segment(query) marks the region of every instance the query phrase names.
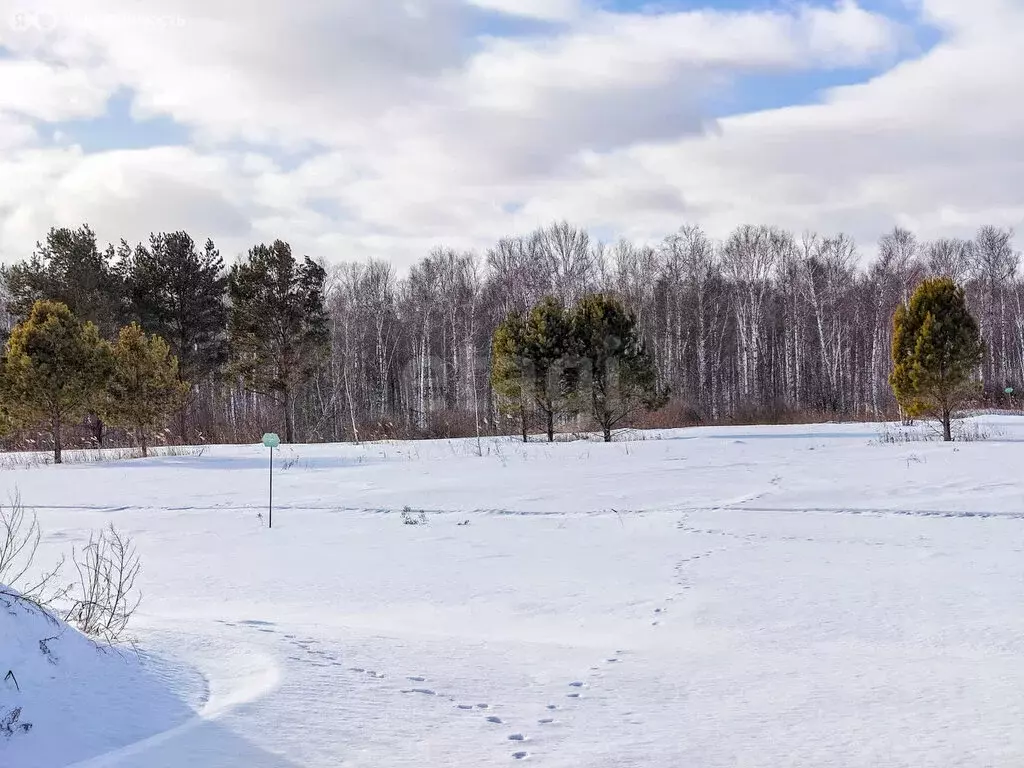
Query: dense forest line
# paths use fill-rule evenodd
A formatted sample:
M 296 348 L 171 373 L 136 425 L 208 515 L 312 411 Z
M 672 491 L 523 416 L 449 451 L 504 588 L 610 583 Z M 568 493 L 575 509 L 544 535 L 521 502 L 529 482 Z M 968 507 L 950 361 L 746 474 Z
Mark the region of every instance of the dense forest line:
M 908 230 L 896 229 L 880 238 L 875 258 L 865 263 L 850 237 L 791 233 L 772 226 L 740 226 L 723 241 L 713 241 L 698 227 L 685 226 L 656 245 L 594 243 L 583 229 L 559 222 L 528 235 L 503 239 L 484 255 L 439 248 L 401 274 L 389 263 L 374 260 L 329 264 L 293 257 L 286 242 L 256 246 L 229 267 L 212 241 L 200 244 L 185 232 L 155 233 L 146 244 L 100 245 L 90 227 L 52 229 L 29 257 L 2 270 L 4 320 L 8 334 L 40 298 L 59 301 L 111 341 L 131 321 L 166 340 L 189 387 L 186 405 L 158 439 L 173 442 L 250 442 L 267 429 L 278 429 L 298 442 L 518 433 L 520 419 L 503 411 L 492 387 L 491 364 L 494 332 L 510 313 L 524 314 L 546 296 L 568 307 L 597 292 L 615 297 L 632 313 L 655 368 L 658 387 L 670 393 L 663 408 L 634 416 L 634 426 L 679 426 L 697 423 L 882 418 L 897 413 L 889 382 L 893 313 L 927 276 L 949 276 L 964 287 L 987 351 L 979 373 L 986 402 L 1007 406 L 1005 387 L 1018 387 L 1024 375 L 1024 287 L 1011 231 L 985 226 L 970 240 L 920 241 Z M 78 445 L 125 440 L 91 416 L 73 434 Z M 585 415 L 557 423 L 557 429 L 590 429 L 596 425 Z M 7 439 L 11 446 L 45 438 L 22 429 Z M 544 431 L 543 413 L 529 413 L 530 428 Z

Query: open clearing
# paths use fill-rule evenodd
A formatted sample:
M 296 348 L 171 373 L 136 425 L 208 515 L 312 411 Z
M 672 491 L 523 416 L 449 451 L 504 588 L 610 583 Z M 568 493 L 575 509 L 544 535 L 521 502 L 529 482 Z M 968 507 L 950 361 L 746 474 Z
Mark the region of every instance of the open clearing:
M 879 445 L 873 425 L 709 428 L 643 434 L 646 440 L 604 444 L 521 444 L 505 439 L 287 447 L 277 454 L 274 527 L 268 531 L 256 515 L 266 509 L 267 453 L 262 447 L 212 447 L 201 456 L 0 471 L 0 499 L 16 491 L 37 511 L 46 536 L 38 558 L 42 567 L 111 521 L 135 538 L 143 563 L 144 600 L 134 625 L 142 659 L 105 654 L 101 673 L 82 670 L 96 661 L 80 649 L 51 666 L 59 702 L 33 691 L 46 690 L 46 673 L 20 678 L 33 731 L 0 741 L 0 767 L 198 768 L 505 766 L 523 761 L 547 768 L 1019 766 L 1024 761 L 1024 418 L 990 417 L 984 423 L 999 434 L 992 441 Z M 426 510 L 427 525 L 403 525 L 402 509 Z M 60 673 L 83 684 L 56 687 Z

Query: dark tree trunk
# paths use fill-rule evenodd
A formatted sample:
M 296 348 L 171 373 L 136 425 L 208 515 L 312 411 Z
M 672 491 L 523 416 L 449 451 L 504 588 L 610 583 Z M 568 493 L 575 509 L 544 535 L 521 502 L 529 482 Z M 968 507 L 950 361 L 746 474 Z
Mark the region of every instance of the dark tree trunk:
M 54 464 L 62 464 L 62 426 L 60 417 L 56 417 L 53 421 L 52 431 L 54 446 Z
M 145 428 L 141 427 L 137 429 L 138 441 L 141 448 L 142 456 L 144 458 L 148 457 L 148 448 Z
M 96 414 L 93 427 L 94 437 L 97 447 L 103 449 L 104 429 L 105 425 L 100 417 Z
M 943 438 L 944 442 L 951 442 L 953 438 L 951 434 L 951 413 L 948 411 L 944 411 L 942 415 Z
M 547 437 L 549 443 L 553 442 L 554 430 L 554 415 L 553 410 L 549 410 L 546 412 L 547 430 Z
M 183 405 L 179 411 L 179 435 L 181 443 L 184 445 L 188 443 L 187 430 L 188 423 L 187 416 L 187 405 Z
M 612 442 L 612 435 L 611 430 L 612 416 L 606 411 L 604 399 L 598 396 L 598 390 L 594 389 L 591 396 L 594 417 L 602 427 L 603 437 L 604 442 L 608 443 Z
M 292 397 L 290 391 L 286 390 L 283 393 L 284 418 L 285 432 L 285 443 L 294 443 L 294 428 L 292 408 Z
M 521 427 L 522 439 L 524 443 L 528 443 L 527 424 L 525 407 L 521 402 L 520 407 Z

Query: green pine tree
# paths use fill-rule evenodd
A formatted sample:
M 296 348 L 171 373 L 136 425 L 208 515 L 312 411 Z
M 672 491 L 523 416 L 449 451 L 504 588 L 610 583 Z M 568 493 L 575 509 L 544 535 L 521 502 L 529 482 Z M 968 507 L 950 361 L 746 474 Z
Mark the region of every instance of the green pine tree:
M 94 323 L 104 338 L 113 338 L 124 315 L 125 307 L 123 286 L 112 265 L 115 255 L 114 248 L 99 249 L 95 233 L 87 224 L 76 229 L 52 227 L 43 243 L 39 243 L 30 258 L 3 269 L 3 275 L 10 297 L 10 310 L 17 320 L 26 320 L 36 301 L 49 300 L 62 303 L 81 321 Z
M 29 259 L 4 268 L 2 275 L 10 297 L 10 311 L 18 322 L 27 318 L 35 302 L 41 300 L 57 301 L 65 305 L 79 321 L 95 323 L 102 338 L 112 340 L 128 314 L 128 304 L 121 275 L 114 265 L 116 257 L 130 253 L 130 247 L 123 241 L 116 251 L 112 245 L 100 250 L 94 231 L 87 223 L 75 229 L 65 227 L 49 229 L 44 242 L 39 243 Z M 104 426 L 97 413 L 91 413 L 94 438 L 99 446 L 103 446 Z
M 526 319 L 524 331 L 523 352 L 527 368 L 525 382 L 534 405 L 544 416 L 548 441 L 553 442 L 555 417 L 568 409 L 572 392 L 574 368 L 572 357 L 574 344 L 572 317 L 557 299 L 548 296 L 533 307 Z
M 285 438 L 288 443 L 294 440 L 293 400 L 299 387 L 310 379 L 323 362 L 329 343 L 329 328 L 324 296 L 326 276 L 324 269 L 306 256 L 300 264 L 294 257 L 288 244 L 278 239 L 271 245 L 258 245 L 249 251 L 248 258 L 232 267 L 228 281 L 230 302 L 229 333 L 232 367 L 249 390 L 273 398 L 283 409 Z
M 524 443 L 527 439 L 527 411 L 536 409 L 543 415 L 549 443 L 554 440 L 554 423 L 557 416 L 568 409 L 572 393 L 573 320 L 558 300 L 549 297 L 536 304 L 524 319 L 519 313 L 511 313 L 496 329 L 492 342 L 492 388 L 498 396 L 499 409 L 507 416 L 519 416 Z
M 951 422 L 957 409 L 977 395 L 976 373 L 985 353 L 977 323 L 968 310 L 963 290 L 948 278 L 937 278 L 924 281 L 915 292 L 907 306 L 899 305 L 893 319 L 894 333 L 892 347 L 893 370 L 890 382 L 898 402 L 910 417 L 930 417 L 940 421 L 944 441 L 952 441 Z
M 508 417 L 518 417 L 520 425 L 523 442 L 528 440 L 527 432 L 524 346 L 525 324 L 521 315 L 513 312 L 497 326 L 492 340 L 491 385 L 496 397 L 496 401 L 499 412 Z
M 113 346 L 113 365 L 104 400 L 103 414 L 108 423 L 131 430 L 144 456 L 148 455 L 149 438 L 152 432 L 164 425 L 179 407 L 188 390 L 188 385 L 180 381 L 178 373 L 178 361 L 172 354 L 167 343 L 157 335 L 148 336 L 136 322 L 121 329 L 117 343 Z
M 574 341 L 579 358 L 577 390 L 581 399 L 588 400 L 593 417 L 601 428 L 605 442 L 611 442 L 613 429 L 643 409 L 654 410 L 663 406 L 667 400 L 668 390 L 659 385 L 653 359 L 638 331 L 635 317 L 614 297 L 594 293 L 583 298 L 573 312 Z
M 189 234 L 180 232 L 151 234 L 149 248 L 139 245 L 121 265 L 134 314 L 145 331 L 163 338 L 178 361 L 178 375 L 181 382 L 194 385 L 221 371 L 227 360 L 227 277 L 221 255 L 210 239 L 200 252 Z M 188 440 L 188 398 L 184 398 L 179 413 L 179 430 L 182 440 Z
M 149 247 L 138 246 L 123 266 L 127 288 L 135 315 L 143 329 L 164 339 L 179 362 L 179 373 L 182 381 L 197 382 L 216 370 L 227 361 L 227 280 L 222 257 L 210 239 L 200 252 L 189 234 L 180 232 L 151 234 Z
M 63 303 L 39 300 L 33 306 L 27 319 L 15 327 L 7 344 L 3 368 L 3 390 L 8 411 L 17 424 L 25 426 L 42 425 L 52 434 L 55 464 L 62 461 L 63 428 L 81 419 L 95 405 L 109 378 L 111 367 L 111 353 L 109 344 L 100 338 L 97 327 L 91 322 L 82 324 Z

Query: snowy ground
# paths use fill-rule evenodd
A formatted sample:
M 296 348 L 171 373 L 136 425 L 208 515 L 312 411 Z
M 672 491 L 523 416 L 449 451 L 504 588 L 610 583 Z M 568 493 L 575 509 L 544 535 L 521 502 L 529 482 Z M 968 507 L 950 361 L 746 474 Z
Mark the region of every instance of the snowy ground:
M 135 628 L 144 660 L 103 657 L 104 673 L 75 688 L 38 681 L 71 697 L 50 713 L 37 700 L 34 730 L 0 741 L 2 768 L 97 768 L 507 766 L 520 760 L 548 768 L 875 767 L 1007 766 L 1024 764 L 1024 552 L 1024 419 L 989 417 L 996 439 L 980 443 L 878 445 L 872 425 L 706 429 L 648 434 L 643 442 L 521 445 L 510 441 L 464 441 L 285 448 L 279 455 L 273 531 L 257 520 L 266 498 L 267 452 L 260 447 L 212 448 L 205 455 L 0 471 L 0 500 L 16 489 L 37 510 L 47 536 L 39 558 L 49 561 L 110 521 L 134 536 L 143 558 L 145 598 Z M 430 513 L 426 526 L 402 525 L 404 506 Z

